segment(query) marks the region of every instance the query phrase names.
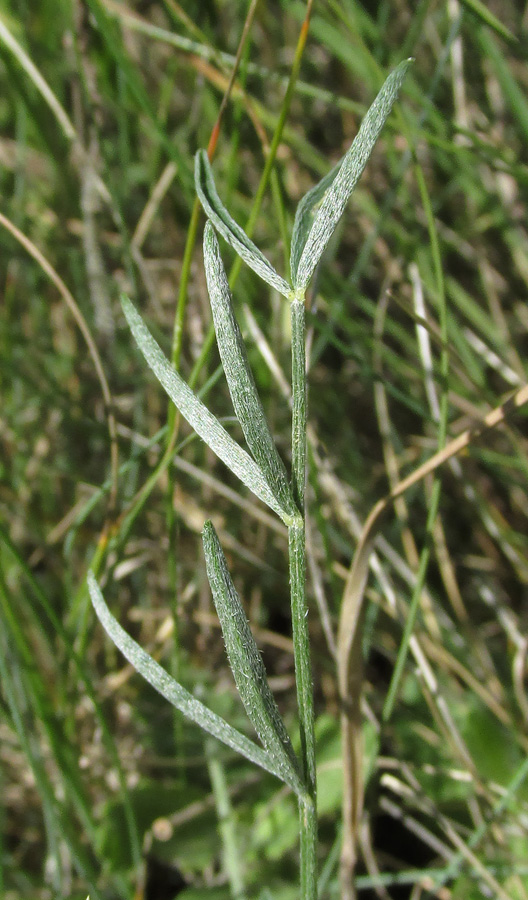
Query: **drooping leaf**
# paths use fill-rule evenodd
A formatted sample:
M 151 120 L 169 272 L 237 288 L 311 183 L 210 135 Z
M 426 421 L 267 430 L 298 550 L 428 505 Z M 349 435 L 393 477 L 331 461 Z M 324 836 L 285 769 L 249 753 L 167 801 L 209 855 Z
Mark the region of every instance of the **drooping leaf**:
M 166 358 L 129 299 L 122 295 L 122 306 L 133 335 L 148 364 L 177 408 L 196 432 L 237 477 L 258 497 L 271 508 L 289 525 L 291 516 L 278 502 L 260 468 L 244 449 L 230 436 L 217 419 L 194 393 Z
M 233 584 L 222 549 L 212 522 L 206 522 L 202 533 L 208 578 L 221 625 L 229 661 L 239 693 L 247 713 L 262 743 L 284 781 L 290 785 L 296 793 L 305 793 L 299 764 L 286 729 L 269 686 L 263 662 L 252 633 L 239 597 Z
M 390 74 L 363 120 L 357 136 L 345 156 L 316 213 L 297 266 L 294 281 L 294 288 L 297 294 L 304 293 L 315 269 L 333 233 L 351 195 L 361 176 L 384 124 L 391 111 L 412 60 L 404 61 Z M 297 256 L 299 251 L 297 245 L 296 250 Z
M 233 310 L 232 299 L 213 226 L 208 221 L 204 234 L 204 256 L 206 276 L 218 346 L 235 411 L 244 433 L 250 451 L 282 509 L 286 510 L 293 518 L 298 514 L 284 464 L 277 451 L 257 390 L 247 356 L 245 345 Z
M 287 298 L 291 295 L 292 290 L 290 285 L 280 276 L 262 253 L 249 238 L 241 227 L 231 216 L 223 204 L 217 192 L 211 167 L 207 154 L 204 150 L 199 150 L 195 157 L 195 184 L 198 195 L 206 214 L 223 237 L 255 273 Z
M 89 592 L 94 609 L 101 624 L 113 642 L 131 664 L 155 689 L 187 718 L 238 753 L 267 771 L 283 780 L 282 776 L 276 765 L 267 752 L 234 728 L 198 700 L 164 670 L 121 626 L 109 610 L 95 577 L 90 570 L 87 579 Z

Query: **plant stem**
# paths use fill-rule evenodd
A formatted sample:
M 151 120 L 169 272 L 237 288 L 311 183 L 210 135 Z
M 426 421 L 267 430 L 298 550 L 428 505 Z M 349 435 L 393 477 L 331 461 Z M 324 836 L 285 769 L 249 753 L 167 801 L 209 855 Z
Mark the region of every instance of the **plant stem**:
M 317 838 L 315 750 L 313 692 L 305 585 L 306 570 L 304 504 L 306 469 L 306 404 L 305 315 L 303 299 L 295 298 L 291 304 L 292 357 L 292 476 L 294 496 L 300 512 L 299 520 L 289 528 L 289 554 L 292 624 L 303 772 L 308 796 L 299 799 L 301 874 L 301 900 L 314 900 L 317 894 L 316 871 L 316 846 Z
M 295 298 L 290 304 L 291 316 L 292 370 L 292 477 L 294 498 L 304 521 L 304 512 L 306 469 L 306 367 L 305 344 L 305 313 L 304 298 L 300 299 Z
M 316 850 L 317 840 L 316 791 L 315 750 L 313 694 L 305 586 L 305 532 L 304 523 L 289 527 L 289 553 L 293 641 L 298 705 L 300 725 L 301 753 L 304 778 L 307 788 L 307 795 L 299 800 L 300 854 L 300 900 L 315 900 L 317 893 Z
M 316 804 L 315 800 L 303 800 L 299 799 L 300 846 L 300 900 L 317 900 L 317 862 L 316 858 L 317 838 L 317 823 Z

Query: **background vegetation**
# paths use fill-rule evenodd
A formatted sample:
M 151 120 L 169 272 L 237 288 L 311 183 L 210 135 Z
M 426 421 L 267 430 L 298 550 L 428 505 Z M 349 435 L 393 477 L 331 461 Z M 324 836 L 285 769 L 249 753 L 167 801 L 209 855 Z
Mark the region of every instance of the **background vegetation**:
M 254 239 L 283 273 L 296 201 L 341 157 L 387 72 L 408 55 L 416 58 L 401 96 L 320 270 L 309 313 L 310 403 L 311 617 L 317 714 L 321 897 L 337 897 L 342 776 L 334 637 L 345 580 L 361 526 L 376 500 L 443 445 L 442 411 L 447 413 L 447 440 L 480 421 L 526 381 L 528 254 L 526 218 L 528 112 L 527 9 L 519 0 L 431 0 L 380 2 L 316 0 L 295 84 L 295 52 L 307 10 L 305 2 L 51 0 L 0 3 L 1 362 L 0 461 L 0 834 L 0 895 L 10 898 L 224 898 L 297 896 L 297 816 L 294 799 L 271 778 L 205 740 L 127 667 L 94 618 L 84 584 L 89 565 L 97 569 L 109 603 L 122 624 L 193 692 L 242 730 L 249 729 L 231 679 L 206 579 L 199 533 L 207 516 L 214 520 L 260 645 L 278 703 L 295 736 L 296 723 L 284 528 L 239 488 L 205 446 L 182 424 L 173 465 L 152 479 L 166 446 L 167 401 L 136 349 L 119 304 L 119 291 L 130 293 L 167 355 L 181 342 L 181 369 L 230 428 L 232 409 L 212 341 L 200 241 L 189 241 L 195 195 L 192 174 L 193 153 L 210 142 L 239 46 L 241 62 L 220 123 L 214 169 L 221 196 L 241 225 L 254 219 Z M 411 487 L 386 520 L 372 561 L 365 634 L 364 744 L 367 785 L 358 884 L 361 897 L 528 897 L 528 701 L 525 693 L 528 445 L 522 408 L 429 478 Z M 258 382 L 279 447 L 287 459 L 289 414 L 283 373 L 290 370 L 286 303 L 242 267 L 233 291 Z M 386 702 L 413 596 L 420 603 L 401 678 Z M 258 186 L 274 136 L 281 136 L 260 208 Z M 427 518 L 439 490 L 438 515 Z

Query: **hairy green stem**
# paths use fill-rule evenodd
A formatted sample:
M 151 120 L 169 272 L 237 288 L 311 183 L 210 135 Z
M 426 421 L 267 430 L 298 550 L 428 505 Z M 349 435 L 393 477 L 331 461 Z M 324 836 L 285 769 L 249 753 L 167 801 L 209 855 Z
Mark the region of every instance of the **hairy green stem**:
M 315 749 L 314 724 L 313 692 L 305 588 L 305 534 L 304 523 L 289 527 L 289 552 L 293 639 L 298 707 L 299 711 L 302 765 L 308 796 L 299 800 L 300 848 L 300 900 L 315 900 L 317 893 L 317 876 L 316 857 L 317 835 Z
M 291 319 L 292 366 L 292 482 L 294 498 L 299 509 L 304 519 L 304 508 L 306 469 L 306 370 L 305 343 L 305 313 L 304 300 L 294 299 L 290 305 Z
M 303 772 L 308 793 L 308 797 L 299 801 L 301 873 L 301 900 L 314 900 L 317 895 L 316 868 L 317 823 L 316 808 L 316 777 L 313 692 L 305 584 L 306 578 L 306 560 L 304 514 L 304 504 L 306 469 L 306 400 L 305 325 L 304 302 L 295 298 L 291 304 L 292 356 L 292 477 L 294 496 L 302 517 L 289 528 L 289 557 L 293 639 Z

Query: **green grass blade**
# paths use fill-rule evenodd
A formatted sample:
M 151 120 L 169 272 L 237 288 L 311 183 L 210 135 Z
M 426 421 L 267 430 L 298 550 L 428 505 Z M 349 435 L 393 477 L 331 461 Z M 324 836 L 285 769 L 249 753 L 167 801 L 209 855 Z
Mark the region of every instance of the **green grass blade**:
M 245 345 L 233 310 L 232 299 L 216 236 L 212 224 L 207 222 L 204 234 L 204 256 L 206 276 L 218 346 L 235 411 L 244 433 L 249 448 L 279 504 L 293 518 L 298 514 L 284 464 L 277 451 L 257 390 L 247 356 Z
M 203 541 L 208 578 L 220 622 L 230 664 L 239 693 L 247 713 L 269 755 L 273 760 L 284 782 L 290 785 L 297 794 L 305 794 L 305 790 L 298 761 L 268 683 L 265 668 L 242 605 L 231 578 L 221 546 L 212 523 L 208 521 L 204 524 Z
M 205 150 L 199 150 L 195 157 L 195 185 L 199 198 L 206 213 L 216 228 L 224 238 L 255 273 L 280 293 L 287 298 L 291 295 L 291 287 L 275 270 L 267 259 L 230 215 L 220 199 L 217 192 L 211 166 Z
M 485 56 L 491 62 L 506 102 L 516 122 L 524 142 L 528 141 L 528 104 L 525 89 L 519 82 L 514 73 L 515 71 L 495 38 L 491 35 L 487 29 L 480 29 L 478 36 L 479 42 Z
M 98 584 L 92 572 L 88 572 L 87 580 L 88 588 L 94 609 L 103 627 L 113 642 L 137 671 L 166 699 L 188 719 L 239 754 L 282 780 L 282 775 L 268 753 L 200 702 L 172 677 L 144 650 L 137 644 L 119 624 L 108 608 Z
M 148 91 L 145 87 L 140 76 L 125 49 L 119 27 L 116 22 L 109 14 L 101 0 L 88 0 L 88 5 L 96 23 L 98 30 L 107 50 L 109 57 L 113 59 L 116 69 L 122 75 L 135 102 L 145 115 L 153 132 L 169 157 L 178 164 L 182 183 L 188 191 L 192 183 L 192 178 L 187 155 L 181 152 L 176 141 L 172 139 L 159 124 L 156 110 Z
M 62 880 L 60 843 L 63 842 L 69 853 L 76 870 L 90 885 L 94 896 L 99 898 L 100 894 L 95 890 L 96 874 L 93 861 L 79 836 L 78 823 L 72 822 L 71 810 L 66 810 L 64 803 L 57 795 L 57 787 L 48 773 L 46 763 L 34 730 L 31 726 L 32 718 L 31 713 L 33 685 L 28 685 L 26 674 L 29 668 L 26 661 L 17 653 L 8 630 L 3 627 L 0 631 L 0 681 L 4 698 L 10 714 L 9 726 L 14 730 L 34 778 L 41 802 L 49 855 L 57 867 L 55 874 L 56 887 L 60 890 Z M 66 787 L 66 797 L 71 800 L 67 781 L 61 784 L 61 793 Z
M 32 616 L 32 627 L 37 627 L 42 634 L 45 625 L 36 626 L 37 616 L 33 604 L 44 612 L 53 630 L 55 636 L 60 638 L 66 653 L 66 658 L 75 668 L 83 693 L 90 700 L 102 737 L 102 742 L 118 775 L 121 800 L 123 804 L 128 832 L 128 839 L 134 863 L 138 866 L 141 859 L 140 839 L 134 813 L 131 806 L 125 776 L 114 738 L 101 707 L 101 703 L 96 694 L 85 660 L 77 653 L 73 644 L 73 640 L 56 611 L 41 588 L 33 573 L 6 532 L 0 526 L 0 540 L 14 560 L 23 577 L 27 580 L 30 591 L 30 598 L 25 602 L 23 586 L 19 575 L 17 579 L 17 602 L 23 601 L 25 607 Z M 62 657 L 62 652 L 55 643 L 55 653 Z M 111 483 L 110 478 L 105 486 L 109 491 Z M 21 608 L 17 605 L 17 617 Z M 5 629 L 5 621 L 1 627 Z M 98 497 L 99 491 L 93 496 Z
M 205 752 L 212 791 L 215 803 L 219 831 L 223 848 L 223 868 L 228 881 L 232 900 L 246 900 L 247 896 L 245 884 L 245 860 L 238 837 L 238 824 L 229 793 L 229 784 L 225 768 L 222 762 L 218 757 L 217 746 L 213 740 L 207 739 L 205 743 Z
M 261 469 L 243 448 L 232 438 L 215 417 L 199 399 L 171 365 L 150 333 L 139 314 L 127 297 L 122 295 L 122 304 L 124 312 L 133 335 L 148 364 L 180 412 L 201 438 L 242 482 L 258 497 L 279 515 L 288 524 L 291 518 L 274 496 Z
M 412 60 L 405 60 L 389 75 L 363 120 L 357 135 L 341 164 L 338 172 L 327 191 L 315 217 L 299 261 L 294 282 L 295 293 L 303 294 L 345 208 L 348 201 L 362 174 L 385 122 L 391 111 Z
M 488 813 L 486 820 L 480 823 L 466 840 L 466 846 L 472 849 L 478 846 L 492 825 L 507 808 L 512 804 L 528 775 L 528 756 L 518 766 L 513 776 L 504 786 L 499 799 Z M 444 884 L 455 876 L 464 863 L 466 855 L 460 850 L 451 857 L 448 866 L 441 870 L 435 880 L 435 888 Z
M 485 24 L 495 31 L 501 37 L 511 42 L 517 42 L 517 38 L 486 6 L 481 0 L 461 0 L 464 6 L 466 7 Z

